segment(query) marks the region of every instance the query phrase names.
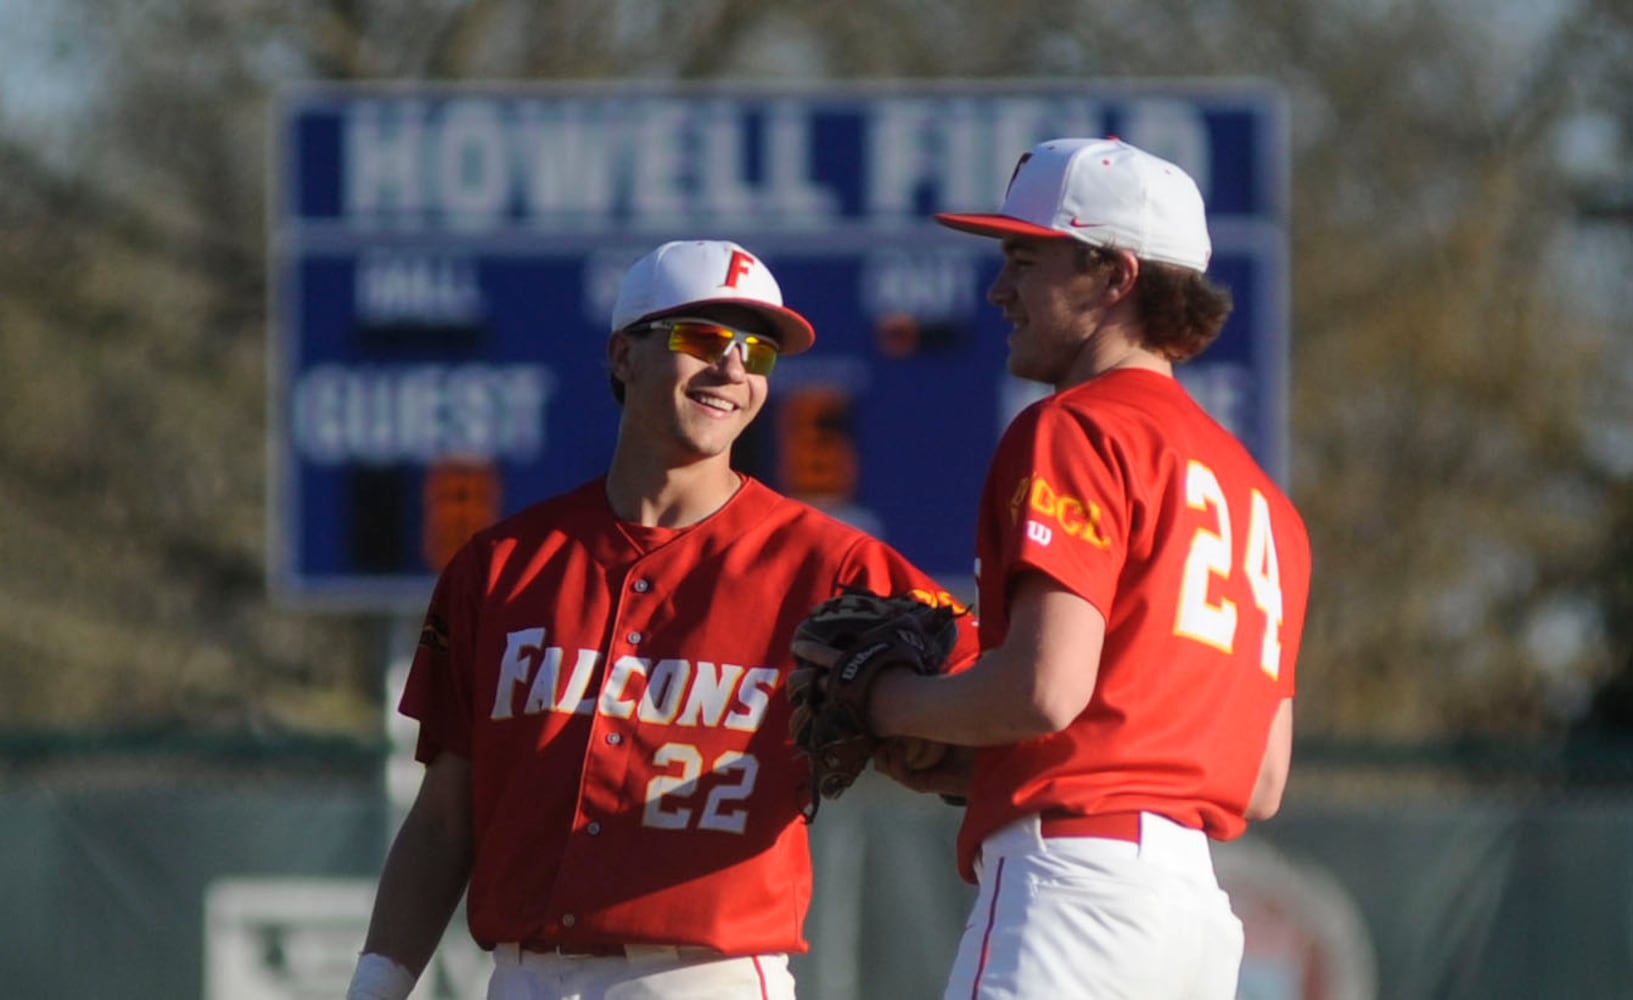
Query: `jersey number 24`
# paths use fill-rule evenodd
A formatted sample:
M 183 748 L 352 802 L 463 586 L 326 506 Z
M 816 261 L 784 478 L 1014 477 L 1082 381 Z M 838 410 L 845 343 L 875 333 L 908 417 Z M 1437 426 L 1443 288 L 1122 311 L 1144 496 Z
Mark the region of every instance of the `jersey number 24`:
M 1186 469 L 1185 492 L 1187 506 L 1209 518 L 1193 535 L 1184 566 L 1176 609 L 1175 634 L 1215 647 L 1228 655 L 1233 652 L 1239 621 L 1237 604 L 1224 596 L 1210 600 L 1210 584 L 1215 577 L 1227 580 L 1239 569 L 1247 578 L 1255 604 L 1264 620 L 1259 666 L 1271 679 L 1279 676 L 1281 652 L 1280 634 L 1284 613 L 1278 561 L 1268 501 L 1257 488 L 1250 491 L 1246 543 L 1240 568 L 1234 563 L 1233 516 L 1216 474 L 1208 466 L 1193 460 Z

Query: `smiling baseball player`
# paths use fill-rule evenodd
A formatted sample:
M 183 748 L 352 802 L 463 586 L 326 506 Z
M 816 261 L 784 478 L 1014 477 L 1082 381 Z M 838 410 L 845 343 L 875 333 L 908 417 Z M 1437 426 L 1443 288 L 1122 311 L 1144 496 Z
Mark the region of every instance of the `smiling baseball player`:
M 893 669 L 874 682 L 871 725 L 876 735 L 911 735 L 975 748 L 973 776 L 890 772 L 909 786 L 969 796 L 957 849 L 960 871 L 981 888 L 946 989 L 948 1000 L 1046 997 L 1091 1000 L 1231 1000 L 1242 954 L 1242 929 L 1213 873 L 1208 838 L 1229 839 L 1278 810 L 1291 760 L 1293 683 L 1310 579 L 1309 539 L 1297 510 L 1242 445 L 1194 403 L 1173 375 L 1174 364 L 1197 355 L 1217 337 L 1230 310 L 1229 293 L 1205 278 L 1212 249 L 1200 191 L 1180 167 L 1114 138 L 1045 141 L 1021 157 L 999 213 L 938 215 L 946 226 L 1001 240 L 1004 262 L 987 295 L 1010 324 L 1008 370 L 1055 389 L 1012 421 L 992 460 L 980 506 L 976 546 L 982 656 L 970 669 L 943 677 Z
M 349 997 L 402 1000 L 422 971 L 464 891 L 473 939 L 494 955 L 489 1000 L 618 997 L 787 999 L 795 994 L 786 956 L 807 949 L 801 931 L 813 883 L 802 811 L 810 803 L 809 766 L 789 745 L 785 684 L 794 626 L 813 606 L 849 588 L 940 595 L 941 589 L 891 548 L 731 469 L 730 447 L 762 409 L 777 358 L 806 351 L 815 339 L 810 323 L 783 304 L 777 281 L 759 259 L 733 242 L 667 242 L 637 262 L 624 277 L 612 319 L 607 365 L 623 414 L 608 474 L 481 530 L 460 550 L 438 580 L 400 709 L 421 723 L 416 755 L 427 767 L 420 793 L 390 851 Z M 962 655 L 974 655 L 971 628 Z

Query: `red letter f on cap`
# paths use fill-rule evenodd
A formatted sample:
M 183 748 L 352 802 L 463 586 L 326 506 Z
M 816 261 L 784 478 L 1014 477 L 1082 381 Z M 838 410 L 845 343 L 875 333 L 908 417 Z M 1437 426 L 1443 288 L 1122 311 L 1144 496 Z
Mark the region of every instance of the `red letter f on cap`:
M 737 287 L 740 279 L 747 275 L 756 263 L 756 259 L 744 251 L 733 251 L 728 266 L 728 272 L 723 283 L 724 287 Z

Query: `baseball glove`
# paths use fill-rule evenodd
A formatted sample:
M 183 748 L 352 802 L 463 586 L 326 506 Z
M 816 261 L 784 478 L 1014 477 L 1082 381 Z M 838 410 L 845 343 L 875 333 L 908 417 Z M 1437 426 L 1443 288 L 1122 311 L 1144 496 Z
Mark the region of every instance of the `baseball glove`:
M 854 591 L 829 600 L 816 607 L 796 629 L 791 647 L 796 667 L 788 682 L 788 696 L 794 708 L 789 728 L 796 748 L 810 758 L 812 773 L 812 803 L 806 817 L 813 820 L 821 798 L 837 799 L 866 767 L 880 741 L 868 728 L 870 691 L 874 682 L 884 670 L 905 667 L 925 675 L 941 673 L 958 639 L 956 612 L 950 607 L 932 606 L 910 596 L 887 597 Z

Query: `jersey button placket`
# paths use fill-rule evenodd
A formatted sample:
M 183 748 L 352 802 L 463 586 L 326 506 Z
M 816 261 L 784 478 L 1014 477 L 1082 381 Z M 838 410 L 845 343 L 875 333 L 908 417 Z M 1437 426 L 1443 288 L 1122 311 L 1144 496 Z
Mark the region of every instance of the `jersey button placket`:
M 648 579 L 640 576 L 629 583 L 630 590 L 637 594 L 647 594 L 653 587 Z M 614 731 L 605 733 L 603 737 L 604 743 L 610 747 L 621 747 L 625 742 L 624 734 Z M 630 629 L 623 637 L 631 647 L 638 646 L 646 637 L 640 629 Z M 603 826 L 599 821 L 591 820 L 582 828 L 585 835 L 592 838 L 599 837 L 603 830 Z M 564 928 L 572 928 L 576 922 L 576 917 L 571 913 L 562 915 L 560 922 Z M 610 719 L 598 719 L 597 721 L 607 725 L 617 725 L 618 721 Z
M 639 577 L 630 582 L 629 589 L 637 594 L 647 594 L 652 588 L 652 584 L 647 578 Z M 582 828 L 584 834 L 591 838 L 597 838 L 603 833 L 603 826 L 598 820 L 589 820 Z M 604 732 L 603 739 L 605 744 L 610 747 L 621 747 L 625 742 L 624 735 L 616 731 Z M 625 641 L 632 647 L 640 644 L 646 636 L 638 629 L 631 629 L 625 633 Z M 562 915 L 560 923 L 565 928 L 572 928 L 576 922 L 576 917 L 571 913 Z M 615 719 L 597 718 L 598 723 L 609 725 L 619 725 Z

